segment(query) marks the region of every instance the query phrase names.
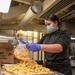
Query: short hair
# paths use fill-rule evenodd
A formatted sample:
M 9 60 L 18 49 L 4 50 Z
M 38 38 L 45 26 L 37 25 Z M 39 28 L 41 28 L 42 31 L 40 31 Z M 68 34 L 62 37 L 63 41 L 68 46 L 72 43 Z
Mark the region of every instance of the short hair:
M 54 22 L 57 21 L 58 22 L 58 26 L 61 25 L 61 24 L 59 19 L 56 15 L 53 14 L 49 15 L 47 18 L 46 16 L 46 20 L 49 20 Z

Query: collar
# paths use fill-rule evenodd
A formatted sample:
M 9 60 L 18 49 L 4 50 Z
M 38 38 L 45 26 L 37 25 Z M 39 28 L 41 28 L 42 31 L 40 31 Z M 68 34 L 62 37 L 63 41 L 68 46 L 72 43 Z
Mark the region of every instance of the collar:
M 59 29 L 53 32 L 52 34 L 57 34 L 61 29 L 59 27 Z

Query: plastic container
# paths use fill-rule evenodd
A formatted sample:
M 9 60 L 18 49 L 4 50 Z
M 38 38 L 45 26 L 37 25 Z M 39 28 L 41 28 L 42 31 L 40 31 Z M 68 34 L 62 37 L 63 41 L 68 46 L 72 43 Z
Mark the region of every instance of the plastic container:
M 15 49 L 14 52 L 15 57 L 18 59 L 23 61 L 28 60 L 30 59 L 29 52 L 26 47 L 25 44 L 24 44 L 19 41 L 19 43 Z

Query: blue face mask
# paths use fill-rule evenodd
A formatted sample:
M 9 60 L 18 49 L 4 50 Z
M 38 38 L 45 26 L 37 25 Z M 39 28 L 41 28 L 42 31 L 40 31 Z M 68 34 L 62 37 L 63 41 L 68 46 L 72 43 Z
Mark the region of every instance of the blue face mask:
M 52 33 L 53 32 L 56 30 L 53 26 L 52 24 L 46 26 L 48 32 Z

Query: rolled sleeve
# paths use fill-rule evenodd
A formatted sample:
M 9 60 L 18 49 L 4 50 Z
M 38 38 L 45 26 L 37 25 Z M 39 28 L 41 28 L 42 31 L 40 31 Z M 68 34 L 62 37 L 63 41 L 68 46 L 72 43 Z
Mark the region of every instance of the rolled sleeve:
M 63 48 L 63 50 L 69 48 L 71 39 L 70 36 L 69 32 L 65 30 L 65 32 L 64 30 L 60 36 L 59 41 L 58 39 L 58 44 L 60 44 Z

